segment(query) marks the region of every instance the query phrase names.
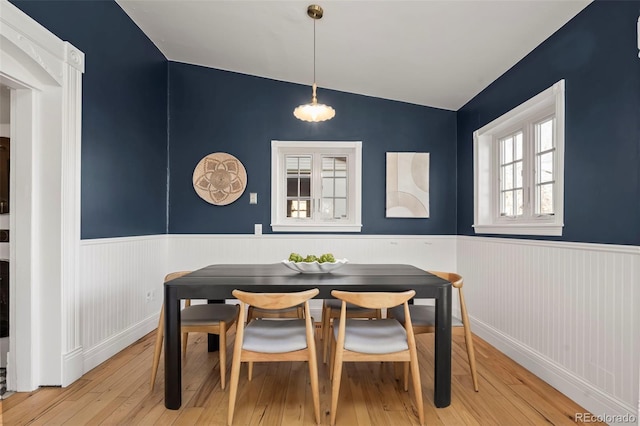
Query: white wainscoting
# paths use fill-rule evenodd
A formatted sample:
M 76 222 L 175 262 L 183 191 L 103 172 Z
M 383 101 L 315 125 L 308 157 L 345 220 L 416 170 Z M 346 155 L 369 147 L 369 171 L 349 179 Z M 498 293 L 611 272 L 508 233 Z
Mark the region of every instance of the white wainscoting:
M 83 240 L 81 244 L 81 316 L 85 371 L 88 371 L 126 347 L 155 328 L 163 297 L 163 278 L 167 272 L 181 270 L 193 270 L 215 263 L 273 263 L 286 259 L 293 250 L 303 255 L 331 252 L 338 257 L 359 263 L 405 263 L 424 268 L 449 270 L 455 268 L 456 236 L 401 236 L 271 235 L 159 235 L 153 236 Z M 313 317 L 320 318 L 320 301 L 312 301 Z M 153 300 L 147 301 L 149 291 Z
M 638 417 L 640 361 L 640 247 L 475 237 L 458 237 L 457 246 L 458 271 L 465 277 L 465 294 L 474 332 L 594 414 L 631 414 Z
M 80 286 L 81 331 L 85 373 L 156 328 L 158 316 L 162 302 L 162 283 L 167 267 L 167 235 L 162 235 L 151 236 L 82 240 L 80 251 Z M 147 301 L 147 292 L 152 292 L 152 300 Z
M 173 270 L 193 270 L 215 263 L 276 263 L 287 258 L 292 251 L 302 255 L 332 253 L 338 258 L 346 258 L 353 263 L 406 263 L 425 269 L 454 270 L 456 263 L 456 236 L 338 235 L 297 234 L 277 235 L 169 235 L 169 264 Z M 320 318 L 321 308 L 321 301 L 313 300 L 310 304 L 313 318 Z
M 443 236 L 349 235 L 270 235 L 169 235 L 169 265 L 171 269 L 197 269 L 213 263 L 275 263 L 288 258 L 290 252 L 296 252 L 304 256 L 311 254 L 333 253 L 337 258 L 346 258 L 353 263 L 407 263 L 422 268 L 453 268 L 456 264 L 455 236 Z
M 408 263 L 422 268 L 458 271 L 465 277 L 465 292 L 474 332 L 594 414 L 638 414 L 638 378 L 640 374 L 640 247 L 475 237 L 436 236 L 291 235 L 158 235 L 156 236 L 86 240 L 81 243 L 80 270 L 82 342 L 85 371 L 90 370 L 155 328 L 162 301 L 162 279 L 167 272 L 178 270 L 194 270 L 213 263 L 277 263 L 294 251 L 303 255 L 330 252 L 356 263 Z M 313 301 L 313 315 L 319 317 L 319 301 Z M 146 301 L 150 291 L 152 300 Z

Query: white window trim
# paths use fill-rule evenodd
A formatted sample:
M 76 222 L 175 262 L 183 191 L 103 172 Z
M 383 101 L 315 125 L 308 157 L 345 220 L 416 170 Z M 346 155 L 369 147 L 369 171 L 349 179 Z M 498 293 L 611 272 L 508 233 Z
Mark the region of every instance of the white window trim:
M 333 142 L 325 141 L 281 141 L 273 140 L 271 155 L 272 164 L 271 175 L 271 226 L 273 232 L 361 232 L 362 225 L 361 221 L 362 173 L 362 141 Z M 347 223 L 336 223 L 328 222 L 324 223 L 316 222 L 312 224 L 286 220 L 284 210 L 278 201 L 285 197 L 286 186 L 277 184 L 281 175 L 283 155 L 287 150 L 296 153 L 309 148 L 320 149 L 353 150 L 353 175 L 354 179 L 353 186 L 354 196 L 349 198 L 355 201 L 352 220 Z
M 506 234 L 519 235 L 539 235 L 558 236 L 562 235 L 564 215 L 564 172 L 565 102 L 564 96 L 565 90 L 564 80 L 560 80 L 552 86 L 510 111 L 474 132 L 474 233 Z M 527 220 L 518 219 L 500 218 L 497 213 L 498 209 L 497 191 L 495 187 L 496 179 L 494 175 L 494 139 L 496 135 L 500 134 L 522 122 L 551 109 L 555 111 L 556 173 L 556 184 L 554 190 L 554 215 L 531 218 Z

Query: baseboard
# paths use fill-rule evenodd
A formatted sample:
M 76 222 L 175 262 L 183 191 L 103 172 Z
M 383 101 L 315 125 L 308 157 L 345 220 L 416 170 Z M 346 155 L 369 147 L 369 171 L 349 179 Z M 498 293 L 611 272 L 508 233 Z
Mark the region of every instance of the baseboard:
M 526 346 L 490 326 L 475 319 L 470 318 L 473 332 L 525 368 L 543 380 L 594 415 L 599 416 L 610 421 L 606 422 L 611 425 L 619 424 L 637 424 L 639 415 L 635 408 L 604 393 L 599 389 Z M 631 423 L 627 420 L 616 423 L 615 417 L 619 415 L 621 419 L 631 419 Z
M 84 373 L 84 352 L 82 347 L 79 347 L 70 352 L 63 354 L 62 361 L 63 364 L 62 369 L 62 386 L 65 387 L 69 385 L 81 377 Z
M 84 374 L 110 358 L 150 332 L 157 328 L 158 320 L 158 314 L 154 314 L 136 324 L 109 338 L 84 352 Z

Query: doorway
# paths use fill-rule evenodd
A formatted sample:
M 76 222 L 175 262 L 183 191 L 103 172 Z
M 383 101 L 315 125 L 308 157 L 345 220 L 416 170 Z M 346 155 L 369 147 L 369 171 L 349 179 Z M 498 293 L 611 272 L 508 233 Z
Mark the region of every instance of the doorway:
M 11 156 L 10 181 L 13 189 L 9 195 L 9 234 L 12 240 L 9 249 L 9 350 L 7 357 L 7 390 L 30 391 L 44 385 L 65 386 L 79 378 L 83 372 L 78 282 L 80 229 L 80 143 L 82 74 L 84 70 L 84 55 L 72 45 L 59 39 L 12 4 L 2 0 L 0 18 L 0 85 L 10 86 L 10 126 Z

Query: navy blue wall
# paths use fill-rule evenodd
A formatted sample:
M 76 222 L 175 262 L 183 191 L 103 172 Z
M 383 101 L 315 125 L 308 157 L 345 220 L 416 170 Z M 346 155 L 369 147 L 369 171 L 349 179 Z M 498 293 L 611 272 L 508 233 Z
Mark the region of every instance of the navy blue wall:
M 86 54 L 86 72 L 83 77 L 82 178 L 82 238 L 93 238 L 166 233 L 167 124 L 170 119 L 170 233 L 252 233 L 254 223 L 262 223 L 268 233 L 270 220 L 270 140 L 363 140 L 363 234 L 473 234 L 473 191 L 472 132 L 564 77 L 566 81 L 565 231 L 560 240 L 640 245 L 640 61 L 637 57 L 635 25 L 640 8 L 640 1 L 596 1 L 460 110 L 454 112 L 320 89 L 320 100 L 335 107 L 338 115 L 329 122 L 313 124 L 296 121 L 291 114 L 293 107 L 309 100 L 310 87 L 176 63 L 169 63 L 114 1 L 11 1 L 63 40 L 68 40 Z M 431 219 L 384 219 L 384 154 L 388 151 L 422 151 L 431 152 Z M 191 186 L 192 169 L 203 156 L 216 151 L 230 152 L 244 162 L 249 175 L 246 193 L 235 203 L 224 207 L 211 206 L 197 197 Z M 259 205 L 248 205 L 248 192 L 259 192 Z M 170 88 L 169 112 L 167 116 L 167 83 Z
M 363 141 L 363 193 L 362 234 L 456 234 L 456 112 L 449 111 L 328 90 L 318 89 L 319 100 L 336 108 L 336 118 L 322 123 L 307 123 L 295 119 L 292 114 L 294 107 L 310 100 L 311 87 L 179 63 L 169 62 L 169 110 L 170 158 L 169 233 L 253 233 L 253 223 L 262 223 L 265 234 L 270 232 L 271 140 L 296 140 Z M 430 219 L 385 219 L 385 155 L 387 151 L 409 151 L 430 152 Z M 245 166 L 248 176 L 247 188 L 241 198 L 228 206 L 214 206 L 199 198 L 192 186 L 193 170 L 202 157 L 214 152 L 227 152 L 237 157 Z M 249 192 L 258 192 L 258 205 L 249 205 Z
M 83 80 L 81 205 L 82 215 L 82 239 L 166 233 L 167 115 L 167 60 L 160 52 L 114 1 L 11 1 L 14 4 L 60 38 L 72 44 L 85 53 L 86 65 Z
M 640 9 L 640 1 L 598 1 L 590 5 L 572 20 L 462 108 L 458 112 L 458 234 L 473 235 L 473 132 L 563 78 L 566 84 L 565 184 L 565 224 L 563 236 L 555 239 L 570 241 L 627 244 L 640 245 L 640 60 L 638 56 L 636 25 Z

